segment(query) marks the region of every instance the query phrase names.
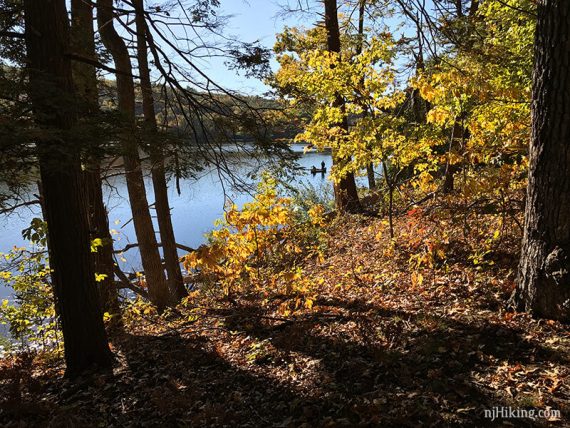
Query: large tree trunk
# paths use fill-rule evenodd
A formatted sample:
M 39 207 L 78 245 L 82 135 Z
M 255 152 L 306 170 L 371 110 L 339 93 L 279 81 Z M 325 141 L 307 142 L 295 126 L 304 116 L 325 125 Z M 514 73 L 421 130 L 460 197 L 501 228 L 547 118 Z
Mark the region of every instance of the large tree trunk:
M 68 375 L 74 375 L 92 366 L 111 367 L 112 355 L 109 348 L 99 305 L 90 251 L 90 245 L 87 203 L 82 180 L 80 157 L 80 147 L 72 142 L 66 132 L 76 124 L 76 111 L 71 64 L 65 56 L 68 50 L 69 30 L 65 0 L 24 0 L 26 46 L 30 76 L 30 92 L 37 123 L 45 130 L 45 138 L 37 143 L 46 220 L 48 225 L 48 236 L 54 291 L 63 332 L 65 357 Z M 60 135 L 53 135 L 58 130 Z
M 116 77 L 119 109 L 125 120 L 125 131 L 122 136 L 124 164 L 127 186 L 135 231 L 140 250 L 142 263 L 151 300 L 157 307 L 159 311 L 164 310 L 171 302 L 170 295 L 166 281 L 147 199 L 138 148 L 134 135 L 135 127 L 135 97 L 131 63 L 128 50 L 124 41 L 115 30 L 114 25 L 113 0 L 97 0 L 98 12 L 97 16 L 99 29 L 103 43 L 112 55 L 117 72 Z
M 102 307 L 104 311 L 118 316 L 120 312 L 118 296 L 118 290 L 115 284 L 114 276 L 113 242 L 109 230 L 108 215 L 103 201 L 102 184 L 100 167 L 101 157 L 92 150 L 96 145 L 94 141 L 86 151 L 84 162 L 84 179 L 89 207 L 89 218 L 91 234 L 91 240 L 100 239 L 103 245 L 97 248 L 97 252 L 92 253 L 96 273 L 105 276 L 97 283 Z M 71 7 L 72 18 L 71 35 L 73 53 L 89 58 L 96 58 L 93 22 L 93 6 L 83 0 L 71 0 Z M 97 79 L 95 67 L 87 63 L 76 61 L 73 65 L 73 78 L 76 91 L 79 97 L 79 113 L 81 117 L 87 118 L 99 111 Z
M 570 75 L 567 67 L 570 62 L 570 2 L 559 0 L 544 0 L 539 2 L 535 44 L 535 63 L 532 110 L 532 135 L 530 147 L 530 165 L 525 216 L 525 224 L 517 288 L 513 297 L 518 309 L 532 312 L 534 316 L 570 321 L 570 173 L 568 169 L 570 164 Z
M 158 140 L 156 116 L 154 104 L 154 99 L 148 63 L 148 57 L 146 35 L 148 30 L 145 21 L 143 0 L 133 0 L 136 11 L 137 56 L 143 102 L 144 126 L 145 134 L 151 137 L 150 155 L 152 164 L 151 172 L 155 198 L 155 207 L 158 221 L 170 292 L 177 302 L 187 296 L 187 291 L 184 285 L 171 217 L 162 146 Z
M 358 196 L 354 175 L 353 173 L 346 173 L 334 186 L 335 203 L 339 212 L 355 212 L 361 210 L 361 206 Z M 324 0 L 325 10 L 325 24 L 327 32 L 327 47 L 329 51 L 340 53 L 341 49 L 340 38 L 340 33 L 338 21 L 337 3 L 336 0 Z M 333 150 L 332 156 L 333 160 L 333 168 L 336 164 L 337 168 L 342 168 L 350 159 L 339 158 Z M 344 102 L 342 97 L 338 96 L 335 105 L 342 106 Z M 345 119 L 341 125 L 346 130 L 348 130 L 348 124 Z
M 121 313 L 119 301 L 119 294 L 114 275 L 113 239 L 110 234 L 109 228 L 108 213 L 103 201 L 103 197 L 100 162 L 95 159 L 91 159 L 84 171 L 84 178 L 89 206 L 89 219 L 90 223 L 91 239 L 100 239 L 103 245 L 96 248 L 96 252 L 92 253 L 94 263 L 95 273 L 99 275 L 105 275 L 98 281 L 98 289 L 102 309 L 115 317 L 120 317 Z

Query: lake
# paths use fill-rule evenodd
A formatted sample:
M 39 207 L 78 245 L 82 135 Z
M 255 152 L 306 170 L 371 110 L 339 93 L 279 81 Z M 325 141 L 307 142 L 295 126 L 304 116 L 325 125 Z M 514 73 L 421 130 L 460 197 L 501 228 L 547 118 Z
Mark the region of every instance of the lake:
M 198 178 L 181 180 L 180 185 L 181 194 L 179 196 L 173 182 L 169 183 L 169 193 L 173 224 L 178 243 L 195 248 L 205 242 L 204 235 L 214 228 L 214 221 L 222 217 L 227 197 L 239 206 L 253 198 L 248 192 L 232 190 L 227 183 L 222 182 L 214 167 L 201 171 Z M 109 185 L 105 187 L 105 199 L 109 212 L 110 228 L 114 230 L 115 249 L 123 248 L 128 244 L 136 241 L 128 200 L 126 185 L 123 176 L 119 175 L 109 179 Z M 3 230 L 0 239 L 0 252 L 7 252 L 14 246 L 25 246 L 26 242 L 21 235 L 21 230 L 29 226 L 31 219 L 40 216 L 40 210 L 37 206 L 21 208 L 9 216 L 0 217 L 0 230 Z M 314 165 L 320 168 L 321 162 L 325 162 L 327 169 L 327 175 L 319 174 L 313 175 L 306 171 L 299 172 L 295 182 L 289 183 L 294 186 L 310 185 L 323 192 L 332 192 L 332 183 L 328 179 L 331 163 L 330 153 L 314 152 L 303 153 L 304 146 L 295 144 L 293 150 L 301 154 L 298 162 L 300 166 L 309 169 Z M 121 267 L 126 273 L 140 269 L 140 259 L 136 248 L 125 253 Z M 154 200 L 150 177 L 146 177 L 148 199 L 151 204 Z M 238 175 L 246 176 L 252 166 L 245 163 L 238 167 Z M 9 298 L 10 290 L 0 285 L 0 300 Z

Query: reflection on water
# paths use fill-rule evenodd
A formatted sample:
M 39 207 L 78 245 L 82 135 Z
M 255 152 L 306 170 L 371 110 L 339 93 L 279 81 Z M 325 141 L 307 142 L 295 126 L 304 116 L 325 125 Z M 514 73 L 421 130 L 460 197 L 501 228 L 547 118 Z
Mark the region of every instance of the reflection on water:
M 214 227 L 214 221 L 222 217 L 227 197 L 239 206 L 250 200 L 252 196 L 248 192 L 232 190 L 228 183 L 223 183 L 214 168 L 201 172 L 198 178 L 181 180 L 180 185 L 181 195 L 177 193 L 174 185 L 169 185 L 169 194 L 172 210 L 172 219 L 178 243 L 195 248 L 204 242 L 204 235 Z M 133 224 L 130 220 L 131 216 L 124 176 L 117 176 L 110 179 L 105 191 L 105 198 L 109 211 L 110 228 L 114 230 L 115 248 L 119 249 L 136 241 Z M 301 156 L 298 162 L 305 170 L 297 174 L 295 181 L 288 183 L 293 186 L 306 184 L 329 191 L 332 186 L 327 178 L 331 163 L 330 153 L 309 152 Z M 5 252 L 15 245 L 21 246 L 26 244 L 21 235 L 21 230 L 29 226 L 31 218 L 39 216 L 39 207 L 24 207 L 8 217 L 0 217 L 0 228 L 3 232 L 0 237 L 0 252 Z M 134 271 L 141 265 L 137 250 L 132 250 L 124 254 L 124 261 L 120 261 L 123 271 Z M 319 168 L 324 161 L 328 173 L 312 175 L 309 170 L 313 165 Z M 155 201 L 150 178 L 147 177 L 147 190 L 149 203 Z M 246 176 L 252 170 L 246 165 L 236 166 L 238 175 Z M 0 299 L 8 297 L 9 290 L 0 287 Z M 293 149 L 302 153 L 303 146 L 297 146 Z

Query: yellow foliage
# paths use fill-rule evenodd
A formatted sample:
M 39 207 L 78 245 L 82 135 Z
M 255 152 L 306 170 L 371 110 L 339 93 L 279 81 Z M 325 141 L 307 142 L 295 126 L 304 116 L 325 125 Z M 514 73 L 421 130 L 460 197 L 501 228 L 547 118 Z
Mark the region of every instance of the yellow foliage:
M 320 256 L 320 251 L 314 244 L 302 242 L 300 229 L 306 229 L 307 225 L 300 224 L 291 198 L 282 197 L 278 195 L 276 182 L 273 178 L 265 174 L 253 201 L 245 204 L 241 209 L 234 205 L 229 208 L 217 229 L 211 232 L 210 243 L 183 257 L 184 268 L 190 272 L 199 272 L 202 280 L 209 279 L 219 286 L 226 296 L 238 292 L 266 291 L 268 287 L 281 287 L 283 292 L 300 296 L 310 295 L 311 284 L 304 280 L 301 269 L 295 267 L 291 260 L 284 266 L 278 261 L 288 257 L 295 260 L 298 255 L 307 256 Z M 316 204 L 307 211 L 309 227 L 320 228 L 324 226 L 324 207 Z M 300 309 L 296 305 L 293 310 Z

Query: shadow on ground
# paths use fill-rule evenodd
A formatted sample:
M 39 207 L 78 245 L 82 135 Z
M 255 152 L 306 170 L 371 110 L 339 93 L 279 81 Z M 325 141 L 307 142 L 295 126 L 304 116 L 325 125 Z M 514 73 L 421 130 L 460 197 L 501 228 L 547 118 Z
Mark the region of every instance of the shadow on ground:
M 360 301 L 345 302 L 328 299 L 319 305 L 347 310 L 344 315 L 318 313 L 291 321 L 271 319 L 252 306 L 216 312 L 220 333 L 217 340 L 193 332 L 173 333 L 162 336 L 144 336 L 122 333 L 113 342 L 120 361 L 114 374 L 94 374 L 75 381 L 39 378 L 35 387 L 20 391 L 20 404 L 5 400 L 1 405 L 0 422 L 5 426 L 197 426 L 291 427 L 382 426 L 405 427 L 430 426 L 492 426 L 499 423 L 484 418 L 484 409 L 517 404 L 517 397 L 482 380 L 484 375 L 496 370 L 499 360 L 525 364 L 535 362 L 567 364 L 566 356 L 525 340 L 524 332 L 486 323 L 472 323 L 374 307 Z M 515 426 L 552 426 L 543 421 L 527 420 L 509 420 Z

